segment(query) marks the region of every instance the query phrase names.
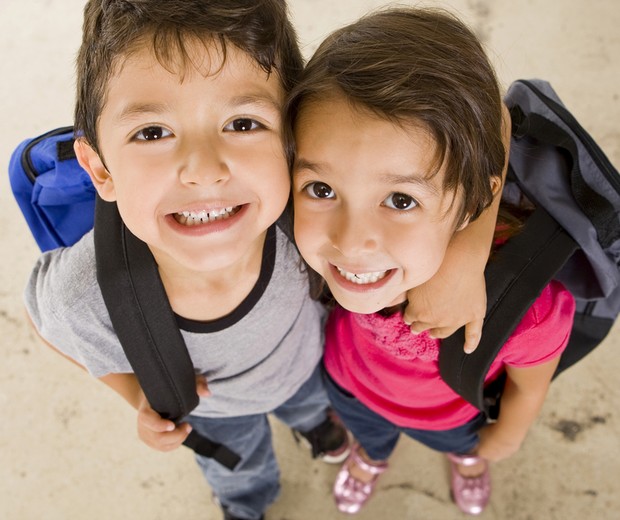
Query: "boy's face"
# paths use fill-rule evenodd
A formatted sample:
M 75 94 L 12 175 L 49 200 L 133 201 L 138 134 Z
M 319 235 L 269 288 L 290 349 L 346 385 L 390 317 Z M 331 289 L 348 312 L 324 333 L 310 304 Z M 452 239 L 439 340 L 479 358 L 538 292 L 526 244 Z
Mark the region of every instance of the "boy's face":
M 281 214 L 286 204 L 290 187 L 288 170 L 281 140 L 281 106 L 283 94 L 277 74 L 266 75 L 245 53 L 229 44 L 225 64 L 217 46 L 210 45 L 208 54 L 201 45 L 194 45 L 192 57 L 197 68 L 189 66 L 182 77 L 163 68 L 146 48 L 132 55 L 119 67 L 109 82 L 106 101 L 98 125 L 101 158 L 86 146 L 87 165 L 103 199 L 116 201 L 123 220 L 132 233 L 148 244 L 161 267 L 197 271 L 214 271 L 243 264 L 261 252 L 266 230 Z
M 371 313 L 404 301 L 407 290 L 423 283 L 432 277 L 439 268 L 452 235 L 460 199 L 443 190 L 444 167 L 435 175 L 431 177 L 435 145 L 429 133 L 419 127 L 402 128 L 388 121 L 355 109 L 349 102 L 341 98 L 308 102 L 302 108 L 296 127 L 297 156 L 293 178 L 293 189 L 295 209 L 295 237 L 302 255 L 311 267 L 324 277 L 337 301 L 348 310 L 361 313 Z

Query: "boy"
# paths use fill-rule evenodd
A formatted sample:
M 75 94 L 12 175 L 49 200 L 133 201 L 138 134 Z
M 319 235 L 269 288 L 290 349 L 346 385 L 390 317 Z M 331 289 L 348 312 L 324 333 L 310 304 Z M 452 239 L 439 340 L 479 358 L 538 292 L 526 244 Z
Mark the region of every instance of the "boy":
M 167 0 L 90 0 L 85 7 L 83 41 L 77 60 L 76 155 L 104 201 L 115 202 L 126 227 L 147 245 L 158 265 L 159 273 L 197 373 L 204 376 L 198 386 L 202 399 L 185 424 L 176 426 L 151 410 L 115 335 L 97 283 L 92 231 L 72 247 L 45 253 L 35 266 L 25 294 L 27 310 L 35 327 L 45 341 L 110 386 L 138 410 L 138 430 L 142 441 L 159 450 L 178 448 L 192 428 L 214 441 L 221 442 L 242 457 L 234 472 L 201 455 L 196 457 L 227 519 L 259 519 L 279 492 L 279 474 L 266 415 L 271 412 L 313 443 L 313 451 L 337 461 L 346 456 L 349 444 L 345 430 L 327 415 L 328 401 L 317 367 L 322 353 L 323 309 L 309 298 L 306 274 L 299 269 L 299 255 L 276 223 L 286 206 L 290 188 L 287 164 L 281 141 L 281 105 L 303 65 L 284 2 L 277 0 Z

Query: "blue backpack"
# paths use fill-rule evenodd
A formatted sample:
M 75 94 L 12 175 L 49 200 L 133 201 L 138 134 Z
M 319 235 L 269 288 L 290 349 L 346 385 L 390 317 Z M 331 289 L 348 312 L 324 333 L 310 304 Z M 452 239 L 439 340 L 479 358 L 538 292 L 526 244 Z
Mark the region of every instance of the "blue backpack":
M 62 127 L 48 132 L 36 138 L 23 141 L 12 154 L 9 165 L 9 174 L 12 191 L 21 210 L 41 251 L 45 251 L 74 244 L 88 231 L 93 228 L 96 191 L 87 173 L 79 166 L 73 150 L 73 127 Z
M 513 203 L 525 200 L 536 208 L 520 234 L 510 239 L 488 264 L 486 271 L 488 306 L 480 345 L 473 354 L 463 354 L 463 329 L 441 343 L 439 366 L 442 377 L 455 391 L 492 418 L 497 415 L 503 384 L 501 377 L 491 385 L 483 382 L 491 363 L 526 311 L 551 279 L 559 279 L 576 298 L 577 310 L 569 344 L 561 359 L 557 374 L 575 363 L 601 343 L 608 333 L 620 310 L 620 176 L 602 151 L 566 108 L 548 83 L 540 80 L 519 80 L 512 84 L 505 99 L 512 116 L 513 126 L 508 178 L 502 195 Z M 109 239 L 101 230 L 117 229 L 115 243 L 133 242 L 113 205 L 95 201 L 95 192 L 86 173 L 80 168 L 73 154 L 73 134 L 71 128 L 59 128 L 37 138 L 24 141 L 14 152 L 9 169 L 13 192 L 41 250 L 71 245 L 93 226 L 94 214 L 102 223 L 95 225 L 96 238 Z M 195 388 L 165 389 L 160 380 L 178 381 L 182 377 L 169 370 L 179 359 L 168 359 L 141 377 L 146 389 L 153 386 L 153 401 L 159 403 L 159 395 L 176 394 L 172 402 L 196 403 Z M 158 357 L 167 345 L 151 345 L 152 356 L 145 356 L 143 349 L 135 356 L 125 347 L 129 360 L 136 359 L 134 369 L 140 379 L 143 360 Z M 189 410 L 179 406 L 167 416 L 182 417 Z M 158 410 L 164 415 L 170 403 L 165 400 Z M 132 305 L 139 309 L 142 296 L 136 295 Z M 107 275 L 99 278 L 104 292 Z M 143 322 L 142 327 L 146 330 L 157 325 Z M 161 305 L 166 305 L 165 294 L 159 294 Z M 116 254 L 108 255 L 106 263 L 114 261 Z M 118 272 L 127 272 L 128 266 L 121 266 Z M 149 257 L 143 250 L 137 257 Z

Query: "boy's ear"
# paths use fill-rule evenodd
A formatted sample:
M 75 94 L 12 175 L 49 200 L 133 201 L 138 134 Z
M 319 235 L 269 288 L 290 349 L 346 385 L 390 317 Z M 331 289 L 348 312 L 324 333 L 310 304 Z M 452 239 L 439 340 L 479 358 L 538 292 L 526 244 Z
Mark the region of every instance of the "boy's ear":
M 74 150 L 79 164 L 89 175 L 97 192 L 102 199 L 108 202 L 112 202 L 116 200 L 115 187 L 111 176 L 105 166 L 98 153 L 88 144 L 84 138 L 77 138 L 74 143 Z

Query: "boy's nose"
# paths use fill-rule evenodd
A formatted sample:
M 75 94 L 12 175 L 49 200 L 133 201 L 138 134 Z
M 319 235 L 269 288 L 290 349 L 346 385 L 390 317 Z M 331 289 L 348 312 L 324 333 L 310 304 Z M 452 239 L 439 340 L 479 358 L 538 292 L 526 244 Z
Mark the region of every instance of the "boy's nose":
M 225 159 L 224 155 L 217 145 L 206 143 L 203 141 L 185 149 L 182 153 L 180 175 L 183 182 L 191 184 L 196 184 L 207 185 L 221 182 L 229 178 L 231 174 L 229 164 Z
M 341 211 L 336 218 L 332 220 L 333 224 L 331 229 L 330 238 L 334 247 L 346 257 L 358 257 L 361 255 L 375 251 L 378 246 L 376 224 L 372 216 L 365 212 L 361 212 Z

